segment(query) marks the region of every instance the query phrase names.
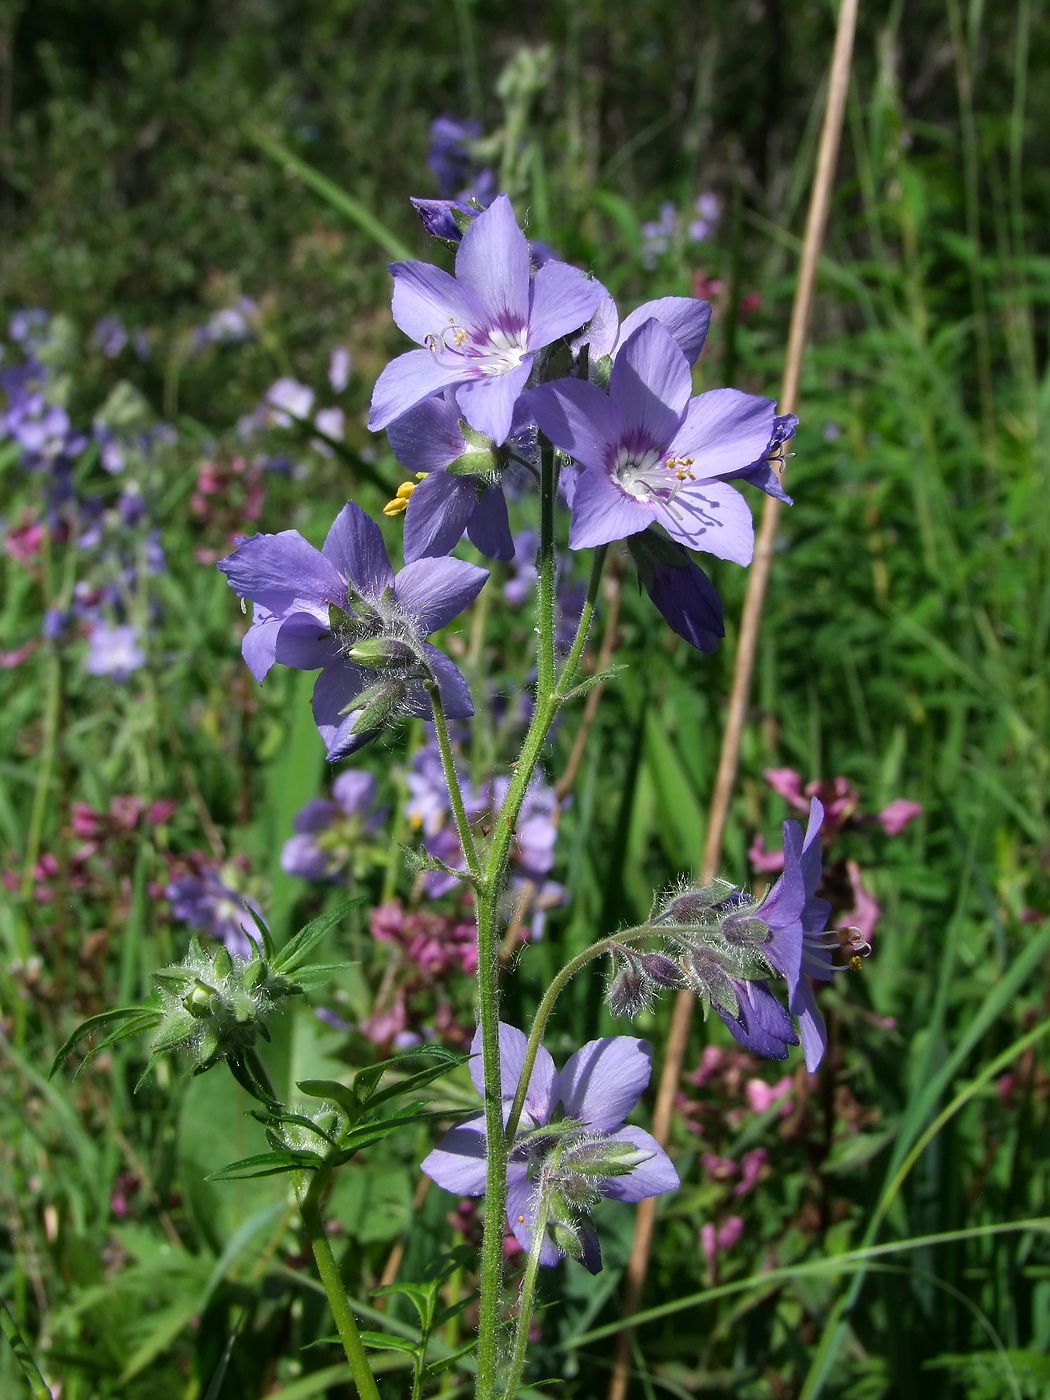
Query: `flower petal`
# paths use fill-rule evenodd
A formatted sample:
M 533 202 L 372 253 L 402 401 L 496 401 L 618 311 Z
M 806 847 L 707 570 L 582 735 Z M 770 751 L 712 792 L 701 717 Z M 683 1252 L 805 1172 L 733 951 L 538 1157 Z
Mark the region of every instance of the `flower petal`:
M 530 291 L 528 345 L 531 351 L 540 348 L 583 327 L 591 317 L 605 294 L 605 289 L 579 269 L 561 261 L 551 261 L 544 264 L 534 276 Z
M 277 641 L 275 657 L 279 663 L 303 670 L 315 670 L 330 665 L 339 659 L 339 648 L 326 623 L 320 623 L 312 614 L 294 613 L 283 619 Z
M 626 317 L 619 331 L 619 345 L 625 343 L 635 331 L 649 319 L 655 319 L 665 327 L 678 345 L 690 366 L 696 362 L 705 341 L 711 318 L 712 308 L 710 303 L 691 297 L 664 297 L 644 303 Z
M 620 418 L 607 395 L 594 385 L 582 380 L 565 378 L 541 386 L 529 392 L 526 402 L 540 428 L 555 445 L 570 455 L 584 467 L 604 470 L 614 454 L 622 434 Z
M 802 846 L 801 865 L 806 895 L 806 903 L 802 913 L 803 929 L 807 932 L 816 933 L 824 930 L 831 912 L 831 904 L 826 900 L 816 897 L 815 892 L 822 878 L 822 856 L 819 837 L 825 814 L 823 806 L 817 798 L 812 797 L 808 823 Z
M 531 371 L 532 355 L 526 355 L 520 364 L 499 374 L 469 379 L 460 385 L 457 391 L 457 402 L 468 423 L 478 431 L 486 434 L 501 445 L 509 435 L 515 415 L 515 407 Z
M 411 563 L 421 559 L 447 556 L 460 540 L 478 504 L 476 478 L 451 474 L 441 471 L 432 471 L 412 492 L 405 515 L 404 538 L 404 553 L 406 561 Z
M 489 576 L 489 571 L 476 565 L 454 558 L 428 559 L 408 563 L 394 579 L 394 595 L 398 603 L 416 620 L 421 635 L 425 637 L 445 626 L 475 599 Z
M 627 1175 L 608 1178 L 601 1185 L 602 1194 L 609 1198 L 627 1202 L 634 1202 L 677 1189 L 681 1181 L 668 1155 L 652 1135 L 638 1127 L 626 1126 L 609 1135 L 606 1141 L 626 1143 L 652 1153 L 651 1157 L 637 1166 Z
M 263 620 L 256 620 L 244 636 L 241 649 L 243 658 L 255 678 L 260 684 L 276 660 L 276 646 L 283 619 L 267 613 Z
M 441 338 L 450 325 L 457 325 L 476 332 L 484 327 L 486 319 L 482 308 L 461 281 L 439 267 L 418 260 L 392 263 L 389 268 L 394 277 L 392 304 L 393 319 L 402 331 L 419 344 L 424 346 L 431 335 Z
M 648 1042 L 628 1036 L 610 1036 L 588 1042 L 573 1054 L 561 1072 L 561 1097 L 566 1113 L 598 1131 L 609 1132 L 620 1126 L 650 1081 L 652 1051 Z
M 273 534 L 256 534 L 219 562 L 217 566 L 226 576 L 230 585 L 239 595 L 260 603 L 271 613 L 308 612 L 327 622 L 327 606 L 330 601 L 345 605 L 346 599 L 345 583 L 330 562 L 295 529 Z
M 314 688 L 312 705 L 315 722 L 326 747 L 326 757 L 330 763 L 346 756 L 367 744 L 374 735 L 370 733 L 355 736 L 351 731 L 358 716 L 353 712 L 341 713 L 374 677 L 350 661 L 340 661 L 321 670 Z
M 774 400 L 727 388 L 707 391 L 690 401 L 680 428 L 669 448 L 670 453 L 678 458 L 691 457 L 695 460 L 695 476 L 705 479 L 750 466 L 767 453 L 774 426 L 775 406 Z
M 331 526 L 322 549 L 324 555 L 341 575 L 350 579 L 361 592 L 370 597 L 377 597 L 395 581 L 379 526 L 355 502 L 349 501 L 343 508 Z
M 368 427 L 373 431 L 379 431 L 406 413 L 422 400 L 451 385 L 461 382 L 466 372 L 465 362 L 461 359 L 446 361 L 437 357 L 432 351 L 421 349 L 407 352 L 388 363 L 377 380 L 373 393 Z
M 452 1128 L 421 1163 L 421 1170 L 444 1189 L 459 1195 L 475 1196 L 484 1194 L 486 1184 L 487 1154 L 485 1127 L 485 1114 L 481 1113 L 473 1116 Z
M 617 354 L 610 379 L 609 396 L 618 409 L 632 446 L 651 447 L 662 452 L 673 439 L 690 398 L 692 383 L 689 366 L 683 353 L 668 331 L 657 321 L 649 319 L 622 346 Z
M 531 1251 L 534 1226 L 538 1204 L 536 1186 L 526 1176 L 524 1167 L 519 1167 L 519 1173 L 512 1178 L 508 1172 L 507 1205 L 507 1219 L 513 1234 L 526 1252 Z M 540 1264 L 553 1267 L 563 1256 L 548 1235 L 541 1246 Z
M 469 718 L 475 713 L 466 681 L 454 663 L 437 648 L 428 643 L 423 644 L 429 666 L 436 679 L 447 719 L 462 719 Z M 410 686 L 407 700 L 408 714 L 429 721 L 433 718 L 432 702 L 424 684 L 418 681 Z
M 528 322 L 531 263 L 526 240 L 516 221 L 511 201 L 506 194 L 501 194 L 466 230 L 456 255 L 456 277 L 480 302 L 490 326 L 505 329 L 522 329 Z
M 798 1027 L 808 1072 L 815 1073 L 820 1064 L 827 1044 L 827 1035 L 825 1023 L 818 1007 L 813 989 L 807 978 L 802 977 L 791 1000 L 791 1012 L 798 1018 Z
M 744 498 L 732 487 L 720 481 L 687 482 L 669 503 L 655 503 L 653 508 L 657 518 L 671 536 L 683 545 L 744 565 L 750 564 L 754 548 L 754 525 L 750 509 Z
M 604 469 L 589 468 L 578 478 L 574 490 L 569 544 L 572 549 L 592 547 L 628 537 L 647 528 L 654 520 L 654 508 L 629 496 L 615 483 Z
M 548 1051 L 541 1045 L 536 1058 L 525 1099 L 525 1109 L 536 1124 L 545 1124 L 560 1095 L 560 1078 Z M 508 1102 L 513 1099 L 523 1070 L 527 1038 L 520 1030 L 500 1021 L 499 1030 L 502 1098 Z M 472 1041 L 469 1067 L 472 1080 L 479 1093 L 484 1096 L 484 1078 L 481 1031 L 479 1026 Z
M 453 394 L 447 392 L 425 399 L 400 418 L 389 424 L 387 431 L 391 447 L 400 462 L 412 471 L 439 472 L 464 452 L 467 446 L 460 427 L 460 413 Z
M 468 538 L 484 555 L 504 561 L 510 561 L 514 555 L 514 543 L 510 528 L 506 499 L 500 485 L 488 485 L 475 505 L 474 512 L 467 527 Z
M 799 1044 L 788 1013 L 765 982 L 733 979 L 738 998 L 739 1014 L 737 1018 L 715 1002 L 715 1008 L 734 1037 L 745 1049 L 768 1058 L 786 1059 L 789 1045 Z

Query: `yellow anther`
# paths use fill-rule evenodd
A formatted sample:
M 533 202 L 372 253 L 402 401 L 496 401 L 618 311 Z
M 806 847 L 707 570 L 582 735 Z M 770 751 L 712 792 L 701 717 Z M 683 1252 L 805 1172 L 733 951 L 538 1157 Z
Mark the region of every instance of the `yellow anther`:
M 419 483 L 426 478 L 430 472 L 422 471 L 416 473 L 416 479 Z
M 860 956 L 855 954 L 850 958 L 850 966 L 853 971 L 860 971 L 864 962 Z
M 415 482 L 404 482 L 397 489 L 395 496 L 383 509 L 384 514 L 392 517 L 400 514 L 407 509 L 408 502 L 415 488 Z
M 453 333 L 452 339 L 457 348 L 465 344 L 469 338 L 468 333 L 464 328 L 457 328 Z

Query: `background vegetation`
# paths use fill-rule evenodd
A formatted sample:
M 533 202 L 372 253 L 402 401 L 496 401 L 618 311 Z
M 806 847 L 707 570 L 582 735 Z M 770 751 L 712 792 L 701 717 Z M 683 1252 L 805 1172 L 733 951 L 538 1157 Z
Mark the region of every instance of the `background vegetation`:
M 443 111 L 480 120 L 533 234 L 598 275 L 626 308 L 650 296 L 704 292 L 718 308 L 697 381 L 775 394 L 834 17 L 831 6 L 778 0 L 400 4 L 346 0 L 5 0 L 0 9 L 0 297 L 7 311 L 47 309 L 49 392 L 89 436 L 99 411 L 130 458 L 119 477 L 104 470 L 98 434 L 72 467 L 79 496 L 101 501 L 109 544 L 85 549 L 13 438 L 0 441 L 5 522 L 0 817 L 3 838 L 0 1290 L 63 1399 L 348 1395 L 319 1295 L 280 1186 L 207 1183 L 206 1173 L 251 1150 L 257 1128 L 218 1075 L 187 1082 L 167 1065 L 137 1093 L 138 1047 L 48 1084 L 46 1066 L 78 1018 L 146 990 L 149 970 L 184 952 L 188 931 L 164 891 L 194 861 L 226 870 L 284 932 L 342 892 L 280 869 L 295 811 L 331 785 L 307 705 L 311 678 L 279 670 L 260 692 L 239 661 L 240 612 L 212 564 L 236 533 L 297 527 L 316 541 L 348 494 L 376 512 L 402 473 L 363 422 L 375 374 L 401 343 L 389 320 L 386 255 L 373 236 L 259 146 L 268 137 L 328 177 L 418 255 L 431 257 L 406 196 L 432 193 L 427 127 Z M 838 908 L 850 908 L 849 859 L 881 905 L 871 962 L 826 993 L 832 1051 L 817 1077 L 789 1061 L 787 1097 L 769 1101 L 782 1069 L 735 1054 L 720 1025 L 696 1026 L 673 1144 L 685 1187 L 663 1209 L 645 1302 L 653 1308 L 776 1267 L 788 1272 L 647 1324 L 638 1334 L 636 1394 L 877 1398 L 1050 1396 L 1050 1257 L 1044 1227 L 987 1232 L 1047 1215 L 1048 819 L 1048 186 L 1038 142 L 1050 119 L 1050 29 L 1037 0 L 873 0 L 865 4 L 789 490 L 725 862 L 731 879 L 753 879 L 746 851 L 757 832 L 774 848 L 787 807 L 762 776 L 767 767 L 853 783 L 866 814 L 903 795 L 925 809 L 897 838 L 856 819 L 832 847 Z M 745 575 L 728 564 L 715 570 L 730 633 L 716 657 L 651 642 L 653 614 L 625 576 L 616 595 L 625 672 L 605 689 L 559 832 L 555 876 L 570 896 L 522 953 L 510 1020 L 528 1013 L 553 966 L 591 939 L 647 912 L 651 892 L 698 862 Z M 351 1294 L 364 1302 L 382 1277 L 416 1278 L 429 1249 L 469 1240 L 473 1222 L 445 1193 L 418 1189 L 423 1141 L 411 1134 L 347 1169 L 333 1205 Z M 363 1028 L 397 981 L 418 1024 L 437 1014 L 405 955 L 373 939 L 365 917 L 329 950 L 362 961 L 321 999 L 338 1024 L 301 1011 L 281 1033 L 291 1080 L 379 1055 Z M 609 1204 L 601 1214 L 607 1267 L 594 1281 L 571 1263 L 552 1275 L 533 1379 L 560 1377 L 547 1392 L 585 1400 L 604 1393 L 609 1342 L 575 1340 L 615 1318 L 632 1217 Z M 123 681 L 86 673 L 80 623 L 42 639 L 44 608 L 71 605 L 77 582 L 111 589 L 141 626 L 146 662 Z M 346 414 L 346 452 L 328 456 L 279 425 L 247 443 L 236 427 L 280 376 L 297 378 Z M 514 700 L 525 684 L 527 621 L 493 607 L 444 640 Z M 561 1009 L 552 1050 L 610 1030 L 600 981 L 581 979 Z M 399 839 L 406 766 L 422 736 L 413 732 L 353 764 L 376 773 Z M 356 873 L 370 900 L 419 898 L 410 878 L 376 857 Z M 469 758 L 478 778 L 508 757 L 493 693 Z M 817 1265 L 874 1241 L 958 1237 L 873 1257 L 864 1275 Z M 196 332 L 243 296 L 255 304 L 243 340 Z M 448 1039 L 470 1025 L 470 981 L 447 974 Z M 704 191 L 718 195 L 722 212 L 706 240 L 688 240 L 689 206 Z M 134 476 L 148 507 L 145 523 L 117 525 L 118 494 Z M 140 340 L 107 356 L 94 327 L 114 315 Z M 339 395 L 325 377 L 333 347 L 349 346 L 355 371 Z M 669 201 L 680 214 L 662 253 L 644 229 Z M 555 736 L 547 776 L 565 774 L 577 720 Z M 745 1154 L 762 1147 L 756 1186 L 736 1195 Z M 924 1128 L 961 1094 L 964 1100 L 910 1163 Z M 20 1395 L 21 1371 L 2 1350 L 0 1391 Z M 151 528 L 167 556 L 163 573 L 146 568 Z M 644 1022 L 659 1056 L 667 1007 Z M 0 372 L 22 358 L 9 335 Z M 449 1080 L 449 1112 L 468 1098 Z

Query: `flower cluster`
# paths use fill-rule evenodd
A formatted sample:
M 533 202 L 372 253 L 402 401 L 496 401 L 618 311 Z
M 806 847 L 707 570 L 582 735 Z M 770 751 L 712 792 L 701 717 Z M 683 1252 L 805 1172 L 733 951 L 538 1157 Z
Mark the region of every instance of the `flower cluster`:
M 826 932 L 831 905 L 816 893 L 822 874 L 819 834 L 825 810 L 815 796 L 811 799 L 806 833 L 795 821 L 784 822 L 784 872 L 765 896 L 753 899 L 721 879 L 677 891 L 660 904 L 643 930 L 661 938 L 665 951 L 647 953 L 623 944 L 616 949 L 618 968 L 609 989 L 609 1005 L 615 1015 L 631 1015 L 643 1008 L 660 988 L 689 987 L 700 997 L 706 1013 L 714 1009 L 740 1044 L 757 1054 L 776 1059 L 786 1058 L 789 1046 L 801 1040 L 808 1070 L 817 1069 L 826 1045 L 826 1032 L 810 980 L 831 980 L 835 950 L 844 950 L 848 966 L 856 966 L 868 948 L 859 928 Z M 781 977 L 787 982 L 787 1010 L 768 985 L 771 977 Z
M 661 206 L 658 219 L 641 225 L 642 243 L 642 263 L 650 270 L 657 265 L 658 259 L 669 251 L 684 232 L 685 239 L 692 244 L 701 243 L 710 237 L 721 215 L 721 203 L 717 195 L 709 191 L 698 195 L 684 219 L 672 202 L 666 201 Z
M 526 1251 L 532 1248 L 534 1232 L 540 1231 L 540 1263 L 552 1266 L 568 1253 L 595 1273 L 601 1269 L 601 1252 L 589 1211 L 604 1197 L 632 1203 L 678 1188 L 678 1176 L 666 1153 L 649 1133 L 624 1122 L 649 1083 L 652 1052 L 647 1042 L 617 1035 L 589 1042 L 573 1054 L 559 1073 L 548 1051 L 540 1047 L 524 1099 L 524 1110 L 512 1145 L 507 1176 L 507 1217 L 511 1232 Z M 477 1114 L 452 1129 L 422 1163 L 422 1170 L 446 1190 L 468 1197 L 485 1193 L 487 1144 L 484 1114 Z M 519 1029 L 500 1023 L 501 1094 L 507 1113 L 524 1069 L 526 1038 Z M 479 1030 L 472 1043 L 471 1078 L 480 1095 L 485 1093 Z
M 245 876 L 244 865 L 236 860 L 227 861 L 220 869 L 205 860 L 189 857 L 189 871 L 174 874 L 165 890 L 173 918 L 186 922 L 192 928 L 220 942 L 232 953 L 245 958 L 251 951 L 251 939 L 256 936 L 257 926 L 248 908 L 261 915 L 259 904 L 242 888 Z
M 331 800 L 316 798 L 307 802 L 294 817 L 294 835 L 285 842 L 280 862 L 286 873 L 312 880 L 361 876 L 370 864 L 369 856 L 375 851 L 374 836 L 387 813 L 376 806 L 376 780 L 370 773 L 345 769 L 333 782 Z

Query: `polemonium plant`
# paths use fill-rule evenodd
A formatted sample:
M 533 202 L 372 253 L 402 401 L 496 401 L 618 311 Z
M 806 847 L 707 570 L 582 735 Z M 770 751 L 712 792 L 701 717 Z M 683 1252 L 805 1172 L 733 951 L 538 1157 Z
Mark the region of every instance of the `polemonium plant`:
M 796 423 L 768 398 L 724 387 L 693 394 L 692 367 L 704 343 L 711 307 L 686 297 L 651 301 L 622 319 L 607 290 L 581 269 L 531 250 L 506 194 L 490 202 L 417 201 L 425 226 L 456 249 L 454 274 L 422 262 L 394 263 L 393 319 L 415 344 L 378 375 L 369 418 L 411 475 L 384 509 L 390 533 L 403 518 L 405 566 L 395 573 L 381 527 L 355 500 L 344 505 L 319 548 L 294 529 L 244 539 L 218 566 L 237 595 L 255 605 L 242 656 L 260 684 L 276 663 L 317 673 L 312 711 L 331 763 L 358 752 L 410 718 L 433 721 L 433 736 L 404 777 L 400 818 L 419 836 L 417 895 L 460 892 L 455 916 L 408 914 L 391 898 L 373 913 L 373 932 L 431 971 L 476 967 L 477 1030 L 467 1056 L 424 1041 L 352 1078 L 299 1083 L 303 1100 L 288 1105 L 276 1093 L 260 1056 L 272 1015 L 309 985 L 308 955 L 348 906 L 307 927 L 279 951 L 250 903 L 234 918 L 219 875 L 169 891 L 182 917 L 227 942 L 210 956 L 194 942 L 184 962 L 159 970 L 153 1006 L 118 1010 L 80 1029 L 62 1057 L 91 1029 L 114 1023 L 104 1043 L 150 1028 L 155 1056 L 179 1048 L 200 1072 L 224 1062 L 258 1102 L 271 1151 L 230 1166 L 226 1176 L 288 1172 L 359 1395 L 378 1400 L 368 1350 L 391 1343 L 357 1331 L 321 1213 L 333 1172 L 398 1127 L 426 1122 L 419 1094 L 465 1059 L 482 1108 L 448 1129 L 421 1164 L 440 1187 L 484 1200 L 484 1228 L 477 1271 L 476 1397 L 514 1396 L 522 1376 L 541 1269 L 565 1258 L 598 1270 L 602 1199 L 634 1202 L 675 1190 L 679 1177 L 663 1145 L 629 1118 L 649 1084 L 652 1051 L 644 1040 L 613 1035 L 581 1045 L 558 1071 L 542 1041 L 559 996 L 571 978 L 599 958 L 612 963 L 607 1000 L 613 1015 L 632 1017 L 666 989 L 691 988 L 744 1048 L 781 1060 L 801 1041 L 808 1069 L 820 1064 L 825 1036 L 812 985 L 863 950 L 856 931 L 828 933 L 821 883 L 820 802 L 812 801 L 807 829 L 785 822 L 783 871 L 766 894 L 753 895 L 724 880 L 688 882 L 656 898 L 647 921 L 598 939 L 553 975 L 527 1032 L 501 1021 L 501 992 L 530 894 L 548 887 L 563 794 L 545 785 L 538 765 L 554 721 L 603 675 L 583 666 L 609 548 L 620 548 L 668 625 L 698 651 L 713 651 L 724 631 L 721 602 L 695 552 L 746 566 L 754 548 L 748 485 L 783 497 L 777 464 Z M 449 721 L 470 721 L 475 701 L 439 634 L 487 588 L 489 571 L 451 555 L 464 536 L 488 557 L 513 563 L 511 580 L 483 606 L 534 607 L 535 653 L 522 742 L 504 774 L 464 774 Z M 298 813 L 283 868 L 311 880 L 338 877 L 376 830 L 374 778 L 352 769 Z M 556 537 L 566 505 L 569 551 L 590 551 L 589 579 L 581 599 L 559 605 Z M 436 1373 L 426 1350 L 441 1266 L 412 1295 L 429 1301 L 413 1344 L 413 1400 Z M 406 1046 L 412 1039 L 396 991 L 362 1027 L 376 1042 Z M 306 421 L 314 398 L 291 380 L 271 389 L 269 412 Z M 508 1228 L 529 1257 L 517 1300 L 505 1293 L 504 1239 Z M 507 1308 L 517 1313 L 510 1352 L 499 1341 Z M 451 188 L 456 143 L 440 148 Z M 466 671 L 485 683 L 479 647 Z M 522 518 L 512 535 L 507 495 Z M 345 385 L 348 363 L 331 374 Z

